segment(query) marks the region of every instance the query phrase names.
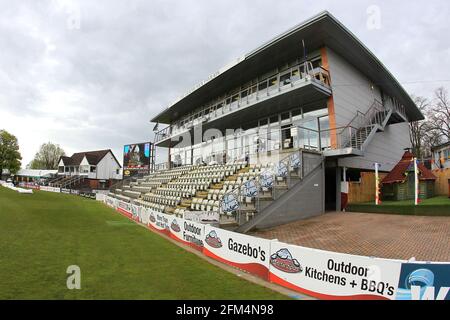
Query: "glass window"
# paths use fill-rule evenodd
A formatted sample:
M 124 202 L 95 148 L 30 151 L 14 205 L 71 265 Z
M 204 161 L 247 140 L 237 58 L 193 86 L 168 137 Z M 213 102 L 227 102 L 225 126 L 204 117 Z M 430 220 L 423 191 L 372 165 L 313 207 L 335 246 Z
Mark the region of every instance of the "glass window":
M 281 121 L 288 120 L 290 120 L 290 114 L 289 112 L 285 112 L 281 114 Z
M 259 120 L 259 124 L 260 128 L 262 126 L 266 126 L 268 123 L 268 119 L 266 118 Z
M 246 97 L 248 94 L 248 93 L 247 89 L 246 89 L 242 91 L 241 94 L 241 99 Z
M 288 73 L 286 73 L 280 76 L 280 82 L 282 86 L 287 85 L 291 83 L 291 75 L 289 71 Z
M 278 124 L 279 122 L 279 120 L 278 115 L 276 115 L 271 117 L 270 118 L 270 124 Z
M 277 85 L 278 81 L 278 80 L 276 76 L 269 79 L 269 87 L 272 88 Z
M 291 81 L 294 82 L 299 80 L 300 79 L 300 75 L 299 70 L 300 69 L 296 68 L 291 71 Z
M 264 82 L 259 83 L 258 88 L 259 91 L 263 90 L 267 88 L 267 81 L 262 81 Z

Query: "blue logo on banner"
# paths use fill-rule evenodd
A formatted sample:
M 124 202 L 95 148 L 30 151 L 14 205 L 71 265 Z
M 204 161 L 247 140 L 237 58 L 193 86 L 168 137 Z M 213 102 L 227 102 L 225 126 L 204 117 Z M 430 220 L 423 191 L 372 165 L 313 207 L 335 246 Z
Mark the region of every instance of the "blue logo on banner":
M 222 211 L 225 213 L 230 213 L 239 209 L 239 203 L 235 195 L 233 194 L 225 194 L 222 200 Z
M 267 172 L 261 174 L 260 179 L 261 186 L 265 188 L 271 188 L 273 185 L 274 181 L 273 176 L 271 173 Z
M 450 300 L 449 294 L 448 294 L 450 287 L 450 264 L 427 264 L 405 263 L 402 265 L 399 283 L 396 298 L 398 300 Z
M 248 180 L 248 181 L 244 183 L 244 190 L 243 192 L 245 197 L 254 197 L 257 195 L 258 191 L 258 189 L 255 181 L 253 180 Z
M 301 163 L 301 161 L 298 153 L 295 153 L 291 155 L 290 159 L 292 168 L 296 169 L 300 167 Z

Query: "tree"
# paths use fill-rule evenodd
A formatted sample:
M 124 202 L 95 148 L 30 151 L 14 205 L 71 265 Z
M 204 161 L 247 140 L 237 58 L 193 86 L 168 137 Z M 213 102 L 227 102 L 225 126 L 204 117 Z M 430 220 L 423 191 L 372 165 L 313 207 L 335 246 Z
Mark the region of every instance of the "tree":
M 58 162 L 61 156 L 65 155 L 64 151 L 59 145 L 49 142 L 41 145 L 40 149 L 36 154 L 34 158 L 31 162 L 29 166 L 32 169 L 39 169 L 54 170 L 58 169 Z
M 448 95 L 447 90 L 440 86 L 435 92 L 435 98 L 433 103 L 429 110 L 428 115 L 429 120 L 430 124 L 430 128 L 438 135 L 437 139 L 439 142 L 443 142 L 450 141 L 450 101 Z
M 410 132 L 410 140 L 412 148 L 414 154 L 419 158 L 420 158 L 427 153 L 424 149 L 424 138 L 427 133 L 426 131 L 428 126 L 427 120 L 421 120 L 417 121 L 409 122 Z M 426 113 L 429 105 L 427 99 L 419 96 L 418 97 L 412 96 L 415 103 L 422 113 Z
M 9 133 L 5 130 L 0 130 L 0 177 L 4 169 L 9 170 L 9 174 L 15 174 L 20 169 L 22 157 L 19 151 L 19 147 L 17 138 L 13 135 Z

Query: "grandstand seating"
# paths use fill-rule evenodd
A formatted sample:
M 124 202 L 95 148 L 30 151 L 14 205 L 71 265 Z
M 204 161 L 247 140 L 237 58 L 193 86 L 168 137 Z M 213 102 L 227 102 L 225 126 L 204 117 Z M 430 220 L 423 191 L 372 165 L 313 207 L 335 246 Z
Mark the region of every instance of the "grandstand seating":
M 158 211 L 178 216 L 182 216 L 185 211 L 210 211 L 219 212 L 220 202 L 224 194 L 242 186 L 248 180 L 254 178 L 264 169 L 261 165 L 247 166 L 244 162 L 221 165 L 192 165 L 159 171 L 138 179 L 120 187 L 112 190 L 109 195 L 120 200 L 137 204 Z M 250 197 L 247 202 L 251 203 L 252 199 Z

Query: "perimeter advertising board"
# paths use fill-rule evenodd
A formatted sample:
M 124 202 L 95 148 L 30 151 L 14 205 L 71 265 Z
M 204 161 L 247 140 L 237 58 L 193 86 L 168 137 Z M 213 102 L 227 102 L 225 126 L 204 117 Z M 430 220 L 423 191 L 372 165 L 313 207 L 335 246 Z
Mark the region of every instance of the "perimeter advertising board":
M 294 290 L 322 299 L 395 299 L 402 262 L 398 261 L 351 255 L 301 247 L 274 241 L 271 243 L 270 272 L 269 279 L 273 282 Z
M 235 267 L 249 272 L 267 280 L 269 274 L 270 240 L 249 236 L 205 225 L 205 236 L 204 240 L 205 246 L 203 250 L 204 254 L 214 259 Z

